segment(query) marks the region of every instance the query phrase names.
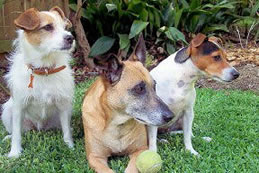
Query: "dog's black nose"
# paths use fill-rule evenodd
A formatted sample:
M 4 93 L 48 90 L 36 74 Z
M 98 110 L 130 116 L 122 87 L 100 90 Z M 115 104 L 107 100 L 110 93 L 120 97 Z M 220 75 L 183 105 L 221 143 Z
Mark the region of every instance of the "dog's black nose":
M 233 79 L 235 79 L 239 77 L 240 73 L 238 71 L 234 70 L 231 72 L 231 73 L 233 77 Z
M 64 40 L 65 38 L 65 40 L 68 44 L 72 44 L 74 39 L 75 38 L 71 35 L 66 35 L 68 36 L 65 36 Z

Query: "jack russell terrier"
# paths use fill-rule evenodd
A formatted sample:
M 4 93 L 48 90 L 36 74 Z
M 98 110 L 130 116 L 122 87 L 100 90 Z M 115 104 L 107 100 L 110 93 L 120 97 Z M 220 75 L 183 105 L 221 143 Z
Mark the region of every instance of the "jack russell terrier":
M 71 132 L 70 124 L 74 86 L 74 81 L 71 70 L 68 63 L 71 51 L 73 50 L 75 43 L 74 39 L 70 32 L 66 31 L 66 28 L 71 27 L 71 23 L 65 16 L 62 10 L 58 7 L 54 7 L 49 11 L 39 11 L 34 8 L 29 9 L 23 13 L 14 21 L 15 25 L 19 28 L 18 32 L 18 37 L 14 42 L 15 49 L 10 58 L 11 65 L 9 73 L 5 76 L 11 92 L 11 97 L 3 106 L 2 120 L 6 129 L 11 135 L 11 150 L 7 157 L 18 157 L 22 151 L 21 140 L 21 136 L 22 130 L 26 131 L 31 129 L 40 130 L 46 130 L 58 127 L 61 125 L 65 141 L 69 147 L 73 147 L 73 142 Z
M 173 114 L 166 105 L 156 94 L 155 89 L 155 82 L 150 75 L 148 71 L 142 64 L 145 60 L 145 44 L 142 36 L 141 36 L 131 57 L 126 61 L 119 61 L 116 57 L 112 56 L 108 57 L 108 60 L 102 62 L 94 60 L 96 66 L 101 72 L 101 77 L 96 80 L 88 90 L 85 95 L 82 107 L 82 112 L 85 137 L 85 147 L 89 164 L 97 173 L 111 173 L 114 171 L 108 167 L 107 160 L 111 155 L 129 155 L 130 159 L 129 163 L 125 171 L 127 173 L 137 173 L 136 163 L 136 157 L 144 150 L 148 149 L 147 131 L 146 130 L 145 124 L 159 126 L 169 122 L 173 118 Z
M 192 134 L 192 125 L 194 117 L 194 113 L 193 109 L 196 96 L 194 85 L 196 80 L 202 75 L 206 75 L 218 81 L 229 82 L 239 77 L 239 74 L 235 68 L 230 66 L 226 59 L 226 53 L 219 45 L 217 37 L 212 37 L 208 38 L 202 34 L 198 34 L 191 42 L 191 44 L 186 48 L 181 49 L 164 60 L 155 68 L 150 72 L 153 79 L 157 82 L 156 91 L 158 95 L 169 107 L 176 117 L 170 122 L 167 130 L 172 131 L 180 127 L 183 131 L 185 148 L 195 155 L 198 155 L 198 152 L 194 150 L 191 140 Z M 157 147 L 156 143 L 157 137 L 157 127 L 150 126 L 148 127 L 149 141 L 149 149 L 156 151 Z

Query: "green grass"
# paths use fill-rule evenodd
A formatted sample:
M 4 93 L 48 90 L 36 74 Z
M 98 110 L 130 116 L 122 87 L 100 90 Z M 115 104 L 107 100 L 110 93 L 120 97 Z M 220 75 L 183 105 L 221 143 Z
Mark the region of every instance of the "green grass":
M 200 158 L 194 156 L 184 150 L 183 139 L 182 135 L 163 135 L 158 137 L 168 139 L 169 143 L 159 143 L 158 151 L 164 161 L 162 171 L 163 173 L 180 172 L 257 172 L 259 169 L 259 135 L 258 131 L 259 119 L 259 96 L 252 92 L 246 91 L 232 91 L 226 90 L 216 91 L 209 89 L 198 89 L 195 110 L 195 117 L 193 131 L 196 137 L 192 139 L 194 148 L 201 154 Z M 25 134 L 22 139 L 23 153 L 19 159 L 9 159 L 4 156 L 10 149 L 10 140 L 4 141 L 0 141 L 0 172 L 31 172 L 93 172 L 89 167 L 85 156 L 83 133 L 81 118 L 81 102 L 86 88 L 88 88 L 93 80 L 79 84 L 76 89 L 74 106 L 73 121 L 73 135 L 75 143 L 75 147 L 72 151 L 64 144 L 61 131 L 54 131 L 42 132 L 32 131 Z M 123 172 L 128 162 L 128 157 L 114 157 L 110 159 L 109 164 L 115 172 Z M 0 140 L 7 134 L 2 124 L 0 126 Z M 213 139 L 209 144 L 202 139 L 203 136 L 211 136 Z

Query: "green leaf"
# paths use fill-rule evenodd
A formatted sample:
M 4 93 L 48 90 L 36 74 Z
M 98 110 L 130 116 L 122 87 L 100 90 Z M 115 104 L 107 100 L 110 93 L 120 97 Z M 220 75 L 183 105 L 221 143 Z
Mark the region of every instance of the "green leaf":
M 174 46 L 172 44 L 168 43 L 166 45 L 166 49 L 169 55 L 170 54 L 171 55 L 172 54 L 176 51 Z
M 120 45 L 120 49 L 124 49 L 127 48 L 130 43 L 130 41 L 128 37 L 128 34 L 118 34 L 120 39 L 119 44 Z
M 182 15 L 183 9 L 180 10 L 178 10 L 175 14 L 174 22 L 175 20 L 174 24 L 174 27 L 178 28 L 178 25 Z
M 222 31 L 229 32 L 229 31 L 226 25 L 222 24 L 221 25 L 219 24 L 217 25 L 212 25 L 207 27 L 202 31 L 205 33 L 217 31 L 221 30 Z
M 109 12 L 117 9 L 117 6 L 114 4 L 107 4 L 109 3 L 105 4 L 108 11 Z
M 150 22 L 145 22 L 138 20 L 134 20 L 132 25 L 130 29 L 129 39 L 133 38 L 134 37 L 140 33 L 140 32 L 146 28 L 149 23 Z
M 160 13 L 156 10 L 154 10 L 155 24 L 156 27 L 160 27 L 161 23 L 161 18 Z
M 141 20 L 146 21 L 148 20 L 148 11 L 144 9 L 139 13 L 141 15 L 139 16 Z
M 185 39 L 185 38 L 184 34 L 177 29 L 178 28 L 173 27 L 169 27 L 167 33 L 166 31 L 166 36 L 167 34 L 168 38 L 174 41 L 182 41 L 187 44 L 188 44 Z
M 108 51 L 113 45 L 115 41 L 115 39 L 110 37 L 104 36 L 101 37 L 95 42 L 91 48 L 91 50 L 89 56 L 92 57 L 103 54 L 104 53 Z

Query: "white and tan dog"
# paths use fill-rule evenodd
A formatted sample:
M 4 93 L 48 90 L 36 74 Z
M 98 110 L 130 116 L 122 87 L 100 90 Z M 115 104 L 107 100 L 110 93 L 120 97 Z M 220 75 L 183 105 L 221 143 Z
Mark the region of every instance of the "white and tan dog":
M 193 109 L 195 101 L 196 94 L 194 86 L 195 81 L 202 75 L 206 75 L 216 80 L 227 82 L 229 82 L 237 78 L 239 75 L 235 68 L 231 67 L 226 60 L 226 54 L 223 49 L 219 45 L 215 37 L 208 38 L 202 34 L 198 34 L 191 42 L 188 48 L 184 48 L 170 56 L 163 61 L 155 68 L 150 72 L 153 79 L 157 82 L 156 91 L 158 95 L 169 107 L 176 117 L 171 122 L 171 127 L 165 130 L 170 131 L 177 130 L 177 128 L 183 129 L 184 137 L 184 143 L 187 150 L 198 156 L 198 152 L 194 150 L 191 140 L 192 134 L 192 125 L 194 117 L 194 113 Z M 149 135 L 149 148 L 156 151 L 156 147 L 157 127 L 150 126 L 148 129 Z
M 59 7 L 54 7 L 49 11 L 39 11 L 34 8 L 29 9 L 23 13 L 14 21 L 15 25 L 19 28 L 18 32 L 18 37 L 14 42 L 15 50 L 10 58 L 11 64 L 9 73 L 5 76 L 9 87 L 11 91 L 11 97 L 3 106 L 2 120 L 6 129 L 11 135 L 12 140 L 11 145 L 11 150 L 7 157 L 18 157 L 22 151 L 21 140 L 21 135 L 22 131 L 34 129 L 39 130 L 45 130 L 62 126 L 64 138 L 69 147 L 73 147 L 70 124 L 74 83 L 71 70 L 68 63 L 71 52 L 75 44 L 73 37 L 70 32 L 66 31 L 67 27 L 72 25 Z

